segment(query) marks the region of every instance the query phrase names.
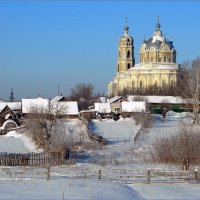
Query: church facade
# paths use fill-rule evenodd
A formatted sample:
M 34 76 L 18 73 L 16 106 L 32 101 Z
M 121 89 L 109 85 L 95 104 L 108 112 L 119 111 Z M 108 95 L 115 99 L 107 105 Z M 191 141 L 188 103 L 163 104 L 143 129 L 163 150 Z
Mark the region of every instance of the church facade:
M 179 66 L 176 62 L 176 51 L 172 41 L 169 40 L 164 37 L 161 30 L 161 26 L 158 19 L 155 30 L 152 37 L 147 40 L 144 39 L 143 43 L 141 45 L 139 53 L 139 63 L 135 65 L 134 50 L 134 41 L 133 37 L 128 34 L 129 27 L 125 24 L 124 30 L 124 34 L 119 40 L 118 54 L 117 63 L 117 72 L 115 77 L 113 81 L 108 84 L 108 92 L 110 97 L 121 93 L 124 91 L 130 92 L 134 95 L 134 91 L 140 91 L 141 94 L 150 89 L 155 90 L 163 90 L 167 88 L 172 88 L 176 85 L 177 81 L 177 77 L 180 70 Z

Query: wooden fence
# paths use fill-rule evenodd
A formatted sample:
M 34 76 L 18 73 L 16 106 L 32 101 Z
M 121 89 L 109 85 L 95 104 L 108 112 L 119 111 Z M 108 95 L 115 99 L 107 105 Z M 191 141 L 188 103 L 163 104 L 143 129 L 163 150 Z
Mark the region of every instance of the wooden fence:
M 41 166 L 56 165 L 60 165 L 64 163 L 64 156 L 62 152 L 38 153 L 33 153 L 35 152 L 25 154 L 7 153 L 3 153 L 5 152 L 1 153 L 0 154 L 0 166 Z
M 0 167 L 0 181 L 18 180 L 23 181 L 21 180 L 26 180 L 35 179 L 33 180 L 45 179 L 49 180 L 51 179 L 50 172 L 50 167 L 7 167 L 3 166 L 5 167 Z
M 93 169 L 77 167 L 71 168 L 69 166 L 64 169 L 63 173 L 62 174 L 62 169 L 59 173 L 59 175 L 53 175 L 56 176 L 61 176 L 76 179 L 98 179 L 104 181 L 109 181 L 121 183 L 123 184 L 142 183 L 148 184 L 153 183 L 189 183 L 195 183 L 199 181 L 200 179 L 200 174 L 196 171 L 173 171 L 167 170 L 169 171 L 161 170 L 143 170 L 125 169 L 103 168 L 99 168 Z M 54 174 L 53 171 L 52 169 L 52 174 Z
M 105 139 L 101 136 L 96 135 L 92 134 L 92 133 L 89 128 L 89 124 L 85 118 L 81 117 L 79 117 L 84 123 L 87 127 L 87 133 L 91 140 L 94 140 L 98 142 L 103 145 L 106 145 L 107 143 L 106 139 Z
M 125 169 L 103 168 L 91 168 L 73 167 L 64 165 L 66 166 L 52 167 L 54 166 L 38 167 L 0 167 L 0 180 L 26 180 L 27 178 L 32 179 L 48 179 L 46 180 L 62 178 L 77 179 L 97 179 L 103 181 L 108 181 L 126 184 L 141 183 L 145 184 L 156 183 L 199 183 L 200 174 L 196 171 L 176 171 L 152 170 L 154 169 L 148 170 L 139 170 Z

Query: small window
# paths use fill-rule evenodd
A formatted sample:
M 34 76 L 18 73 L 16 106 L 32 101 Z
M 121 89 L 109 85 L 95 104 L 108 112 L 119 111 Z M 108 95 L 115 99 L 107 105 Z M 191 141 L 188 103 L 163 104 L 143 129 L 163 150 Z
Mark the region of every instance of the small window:
M 164 56 L 164 62 L 166 62 L 166 56 Z
M 143 81 L 140 81 L 140 88 L 142 91 L 143 87 Z
M 132 88 L 136 87 L 135 86 L 135 82 L 133 80 L 132 82 Z
M 128 63 L 127 68 L 128 69 L 130 69 L 130 63 Z
M 130 51 L 128 49 L 127 54 L 127 58 L 130 58 Z
M 115 113 L 116 112 L 120 112 L 120 108 L 114 108 Z
M 166 85 L 164 79 L 162 82 L 162 89 L 164 89 Z
M 172 89 L 174 85 L 174 84 L 173 80 L 172 80 L 170 85 L 171 87 Z

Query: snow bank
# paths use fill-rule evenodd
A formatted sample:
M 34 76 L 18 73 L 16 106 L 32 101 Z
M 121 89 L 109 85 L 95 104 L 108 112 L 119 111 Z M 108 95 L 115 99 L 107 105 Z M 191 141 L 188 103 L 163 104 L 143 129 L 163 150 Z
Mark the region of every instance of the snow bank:
M 99 200 L 142 200 L 143 198 L 135 191 L 124 185 L 113 183 L 97 180 L 70 179 L 62 178 L 62 179 L 47 181 L 17 181 L 1 182 L 1 189 L 0 199 L 4 199 L 4 200 L 8 199 L 23 200 L 32 199 L 37 200 L 46 199 L 50 200 L 61 199 L 71 199 L 88 200 L 92 199 Z
M 5 135 L 1 136 L 0 137 L 0 152 L 15 153 L 23 153 L 36 152 L 40 152 L 43 150 L 37 148 L 34 144 L 31 139 L 24 134 L 17 133 L 16 131 L 11 131 Z
M 93 120 L 93 133 L 99 135 L 103 136 L 103 138 L 108 139 L 121 139 L 126 140 L 133 139 L 137 133 L 140 127 L 139 125 L 135 125 L 135 121 L 132 119 L 122 119 L 121 117 L 121 119 L 117 121 L 109 120 L 105 120 L 101 121 L 101 122 L 97 120 Z

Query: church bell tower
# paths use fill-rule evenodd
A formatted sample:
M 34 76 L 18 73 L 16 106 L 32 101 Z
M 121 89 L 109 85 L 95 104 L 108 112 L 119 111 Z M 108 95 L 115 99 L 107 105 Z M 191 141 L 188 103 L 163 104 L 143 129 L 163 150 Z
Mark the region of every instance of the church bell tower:
M 127 24 L 127 18 L 126 20 L 126 24 L 124 28 L 124 34 L 119 40 L 118 56 L 117 61 L 117 72 L 126 71 L 133 67 L 134 67 L 135 63 L 134 54 L 134 39 L 130 36 L 128 32 L 129 28 Z

